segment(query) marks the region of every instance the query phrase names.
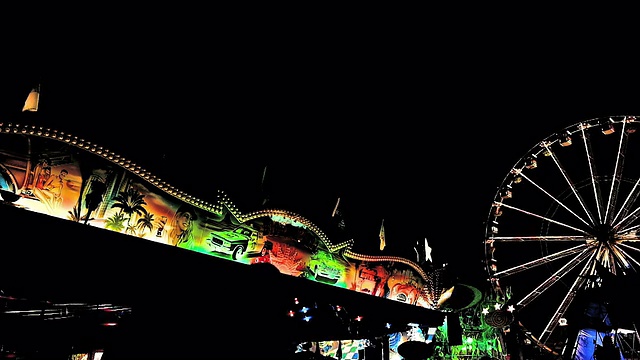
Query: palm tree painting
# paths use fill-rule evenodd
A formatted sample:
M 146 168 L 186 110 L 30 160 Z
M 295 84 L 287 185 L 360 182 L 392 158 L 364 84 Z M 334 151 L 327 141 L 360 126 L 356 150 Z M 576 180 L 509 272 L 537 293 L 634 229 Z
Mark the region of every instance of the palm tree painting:
M 134 214 L 141 215 L 147 214 L 147 210 L 143 207 L 147 204 L 144 199 L 144 195 L 137 190 L 131 187 L 126 190 L 121 192 L 114 198 L 114 202 L 111 208 L 119 208 L 124 214 L 128 215 L 126 226 L 127 231 L 132 231 L 132 227 L 130 223 L 131 219 Z
M 124 228 L 124 224 L 127 219 L 124 214 L 121 210 L 107 219 L 105 223 L 105 228 L 118 232 L 121 232 Z
M 149 212 L 145 212 L 145 214 L 140 217 L 137 222 L 136 227 L 139 231 L 138 236 L 143 237 L 147 232 L 151 232 L 153 230 L 154 224 L 154 214 Z

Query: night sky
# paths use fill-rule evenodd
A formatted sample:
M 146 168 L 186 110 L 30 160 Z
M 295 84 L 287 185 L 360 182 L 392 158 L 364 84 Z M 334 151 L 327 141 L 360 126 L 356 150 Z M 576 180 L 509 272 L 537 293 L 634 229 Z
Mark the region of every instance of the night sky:
M 270 199 L 264 206 L 291 210 L 328 230 L 335 201 L 340 196 L 349 238 L 355 239 L 355 252 L 415 258 L 414 245 L 428 239 L 435 267 L 447 262 L 466 281 L 484 281 L 483 256 L 484 225 L 498 186 L 511 168 L 537 142 L 571 124 L 598 117 L 640 113 L 640 96 L 622 67 L 584 59 L 577 68 L 574 58 L 546 54 L 527 45 L 489 44 L 475 37 L 427 42 L 417 36 L 368 36 L 362 31 L 345 33 L 314 31 L 312 36 L 293 31 L 261 27 L 259 31 L 236 31 L 210 37 L 191 32 L 190 42 L 168 41 L 164 34 L 128 35 L 124 38 L 97 38 L 79 48 L 65 43 L 56 51 L 14 59 L 17 66 L 3 78 L 0 122 L 28 123 L 68 132 L 103 146 L 127 158 L 197 198 L 213 202 L 218 189 L 227 192 L 243 212 L 261 209 L 265 193 Z M 41 83 L 40 110 L 36 113 L 20 113 L 30 89 Z M 378 234 L 384 218 L 387 248 L 380 252 Z M 200 39 L 205 46 L 189 46 Z M 266 166 L 265 183 L 260 184 Z
M 354 238 L 354 251 L 364 254 L 398 256 L 415 259 L 414 245 L 428 239 L 435 268 L 447 263 L 460 282 L 482 287 L 487 285 L 484 261 L 485 224 L 497 189 L 514 164 L 542 139 L 580 121 L 616 115 L 640 115 L 637 60 L 621 48 L 598 47 L 597 39 L 613 40 L 597 33 L 579 40 L 586 27 L 573 28 L 571 36 L 539 32 L 550 24 L 539 17 L 530 25 L 520 15 L 498 21 L 481 16 L 470 22 L 458 12 L 425 14 L 419 21 L 381 16 L 368 17 L 362 12 L 313 21 L 308 13 L 290 17 L 293 9 L 282 9 L 281 16 L 269 16 L 257 9 L 211 14 L 192 9 L 181 18 L 173 4 L 167 15 L 135 14 L 129 10 L 90 30 L 94 17 L 81 18 L 85 24 L 67 27 L 68 31 L 53 34 L 53 25 L 43 29 L 34 18 L 13 32 L 19 46 L 12 52 L 5 41 L 0 82 L 0 123 L 25 123 L 71 133 L 122 155 L 188 194 L 213 203 L 218 190 L 226 192 L 242 211 L 248 212 L 266 207 L 292 210 L 330 232 L 334 230 L 330 215 L 340 196 L 347 231 L 340 240 Z M 41 84 L 40 108 L 36 114 L 20 112 L 30 89 Z M 387 248 L 380 252 L 378 234 L 384 218 Z M 265 183 L 260 184 L 266 167 Z

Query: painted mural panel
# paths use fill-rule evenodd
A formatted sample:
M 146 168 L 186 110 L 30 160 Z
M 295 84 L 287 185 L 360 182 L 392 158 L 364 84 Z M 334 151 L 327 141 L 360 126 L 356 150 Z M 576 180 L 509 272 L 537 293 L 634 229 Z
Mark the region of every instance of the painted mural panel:
M 262 209 L 249 213 L 242 213 L 221 190 L 215 203 L 204 202 L 171 187 L 133 163 L 101 147 L 55 131 L 20 127 L 4 124 L 0 133 L 0 193 L 3 203 L 60 218 L 191 251 L 246 264 L 270 263 L 282 273 L 411 304 L 436 309 L 447 284 L 437 284 L 432 276 L 418 265 L 404 258 L 358 254 L 351 250 L 353 242 L 333 243 L 321 229 L 300 215 L 278 209 Z

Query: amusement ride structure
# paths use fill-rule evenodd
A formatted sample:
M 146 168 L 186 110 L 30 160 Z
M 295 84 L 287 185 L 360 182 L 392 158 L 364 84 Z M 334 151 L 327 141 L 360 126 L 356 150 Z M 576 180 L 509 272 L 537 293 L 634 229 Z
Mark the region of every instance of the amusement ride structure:
M 612 116 L 583 121 L 560 130 L 536 144 L 508 171 L 494 198 L 486 224 L 485 241 L 486 268 L 493 292 L 493 300 L 500 309 L 511 308 L 516 321 L 525 325 L 527 338 L 552 354 L 580 359 L 590 358 L 596 345 L 601 345 L 602 337 L 629 328 L 635 344 L 637 312 L 626 289 L 637 286 L 638 254 L 640 247 L 638 232 L 640 211 L 640 143 L 637 138 L 638 119 L 634 116 Z M 588 342 L 573 338 L 577 332 L 585 334 L 585 328 L 597 331 Z M 619 338 L 617 342 L 625 356 L 636 357 L 635 349 L 629 349 Z
M 635 116 L 614 116 L 604 119 L 591 119 L 568 127 L 540 141 L 508 171 L 493 200 L 486 223 L 485 244 L 486 290 L 457 283 L 447 275 L 447 268 L 435 268 L 396 256 L 377 256 L 353 252 L 353 240 L 336 238 L 303 216 L 284 209 L 265 209 L 243 212 L 221 188 L 215 201 L 206 201 L 175 188 L 131 160 L 91 142 L 59 130 L 15 123 L 0 123 L 0 194 L 3 205 L 90 227 L 138 241 L 148 241 L 181 252 L 196 253 L 251 267 L 266 263 L 281 274 L 429 310 L 445 322 L 420 324 L 374 324 L 388 329 L 367 332 L 385 337 L 390 359 L 396 357 L 399 346 L 408 341 L 431 342 L 434 357 L 453 359 L 478 359 L 485 355 L 497 359 L 527 358 L 525 344 L 532 344 L 542 357 L 579 359 L 596 348 L 584 346 L 585 329 L 595 328 L 594 344 L 601 343 L 602 336 L 615 336 L 620 329 L 635 329 L 635 314 L 631 313 L 622 293 L 611 296 L 621 283 L 634 284 L 639 246 L 638 228 L 640 185 L 640 144 L 632 142 L 638 123 Z M 353 358 L 368 343 L 353 323 L 363 319 L 343 317 L 341 307 L 331 303 L 331 316 L 340 317 L 347 328 L 344 339 L 327 339 L 321 346 L 324 354 Z M 286 315 L 304 322 L 314 321 L 310 306 L 293 309 Z M 342 341 L 359 341 L 351 351 L 343 351 Z M 625 349 L 622 356 L 635 356 L 635 349 Z M 622 335 L 617 344 L 624 349 Z
M 449 321 L 438 323 L 394 325 L 390 323 L 370 325 L 367 333 L 380 334 L 374 327 L 387 327 L 386 333 L 401 334 L 388 343 L 392 354 L 398 351 L 399 345 L 410 340 L 430 341 L 438 344 L 433 350 L 443 356 L 473 357 L 481 353 L 499 357 L 504 356 L 506 349 L 498 330 L 468 339 L 463 346 L 459 332 L 449 341 L 449 328 L 460 328 L 455 310 L 445 306 L 455 292 L 456 285 L 447 275 L 445 269 L 433 269 L 401 257 L 360 254 L 352 251 L 353 240 L 334 242 L 323 230 L 301 215 L 280 209 L 265 209 L 245 213 L 236 207 L 230 198 L 221 190 L 216 202 L 207 202 L 185 193 L 158 178 L 130 160 L 116 154 L 103 147 L 61 131 L 28 125 L 2 123 L 0 135 L 0 194 L 5 205 L 129 237 L 134 241 L 146 240 L 173 248 L 178 252 L 188 251 L 250 266 L 269 264 L 282 274 L 430 310 L 442 314 L 439 318 Z M 325 339 L 329 341 L 342 340 L 357 340 L 364 335 L 351 322 L 362 320 L 358 318 L 343 320 L 353 332 L 344 335 L 349 339 Z M 305 321 L 313 321 L 307 306 L 290 312 L 290 316 Z M 468 288 L 471 297 L 466 306 L 480 302 L 479 291 Z M 322 347 L 327 354 L 337 351 L 335 344 Z M 343 310 L 333 304 L 335 317 Z

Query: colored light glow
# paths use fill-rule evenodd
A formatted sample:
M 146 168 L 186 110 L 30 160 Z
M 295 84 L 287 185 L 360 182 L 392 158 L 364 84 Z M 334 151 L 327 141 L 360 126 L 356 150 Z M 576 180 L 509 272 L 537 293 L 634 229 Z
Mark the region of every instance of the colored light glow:
M 281 273 L 320 282 L 329 283 L 334 286 L 347 288 L 346 276 L 355 264 L 337 254 L 338 245 L 333 244 L 312 224 L 301 216 L 286 211 L 272 210 L 260 214 L 256 217 L 268 216 L 273 221 L 289 226 L 305 229 L 304 237 L 291 237 L 278 233 L 268 239 L 268 232 L 258 237 L 261 221 L 252 222 L 253 217 L 244 214 L 224 195 L 215 204 L 209 204 L 182 193 L 116 154 L 100 149 L 91 148 L 91 153 L 106 154 L 102 159 L 97 155 L 95 161 L 82 165 L 78 158 L 64 166 L 69 172 L 63 190 L 63 203 L 54 212 L 45 207 L 42 200 L 37 199 L 28 192 L 20 193 L 16 204 L 33 211 L 73 221 L 81 220 L 82 207 L 76 210 L 73 206 L 84 203 L 79 197 L 98 189 L 99 184 L 110 186 L 114 179 L 132 184 L 125 193 L 104 193 L 103 202 L 104 214 L 95 214 L 86 221 L 109 230 L 161 243 L 171 244 L 168 239 L 169 232 L 177 227 L 173 223 L 178 214 L 175 209 L 187 205 L 199 204 L 190 218 L 193 239 L 178 242 L 176 246 L 233 261 L 248 264 L 252 261 L 271 262 Z M 232 232 L 218 231 L 205 231 L 202 225 L 206 222 L 227 225 L 227 211 L 249 229 L 253 226 L 244 252 L 234 252 L 226 245 L 240 239 L 224 238 L 221 243 L 212 243 L 213 233 L 218 237 L 236 235 Z M 148 216 L 134 212 L 125 217 L 121 210 L 127 203 L 122 199 L 135 199 Z M 131 177 L 128 172 L 118 168 L 116 176 L 105 177 L 103 172 L 113 164 L 118 164 L 141 177 Z M 381 289 L 385 283 L 375 280 L 367 290 L 372 296 L 385 297 L 385 292 Z M 410 277 L 394 279 L 404 286 L 405 282 L 425 280 L 422 273 L 411 272 Z M 90 143 L 73 139 L 67 142 L 89 153 Z M 33 144 L 41 148 L 50 148 L 46 143 L 50 139 L 37 139 L 34 135 Z M 262 251 L 266 240 L 280 239 L 276 246 Z M 24 179 L 34 172 L 25 163 L 20 170 Z M 146 223 L 150 226 L 131 228 L 127 227 L 128 221 Z M 0 174 L 0 188 L 11 188 L 4 177 Z M 277 249 L 286 256 L 279 257 L 280 262 L 273 261 Z M 368 257 L 370 262 L 378 261 L 385 262 L 384 257 Z M 353 245 L 353 239 L 342 243 L 343 247 Z M 296 313 L 291 309 L 287 314 L 293 318 Z M 104 326 L 115 326 L 117 323 L 105 323 Z M 4 142 L 0 140 L 0 151 L 4 148 Z M 299 298 L 294 298 L 295 305 L 300 304 Z M 335 306 L 336 312 L 344 309 L 340 306 Z M 306 313 L 311 309 L 304 307 L 301 312 Z M 359 315 L 354 321 L 362 321 L 363 317 Z M 312 316 L 305 316 L 304 321 L 310 321 Z M 385 271 L 397 270 L 381 266 Z M 55 167 L 56 172 L 61 171 L 62 167 Z M 80 191 L 86 185 L 85 193 Z M 391 328 L 391 324 L 386 324 L 387 328 Z

